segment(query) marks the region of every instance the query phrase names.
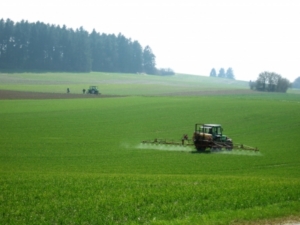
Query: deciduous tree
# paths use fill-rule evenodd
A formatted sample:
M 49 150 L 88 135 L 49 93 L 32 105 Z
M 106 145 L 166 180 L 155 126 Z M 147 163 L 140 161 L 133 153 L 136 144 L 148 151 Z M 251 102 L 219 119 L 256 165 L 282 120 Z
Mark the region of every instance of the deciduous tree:
M 299 77 L 297 78 L 296 78 L 292 85 L 293 88 L 297 88 L 300 89 L 300 77 Z
M 260 73 L 257 80 L 254 82 L 250 84 L 250 88 L 253 89 L 260 91 L 277 92 L 286 92 L 289 87 L 290 87 L 290 83 L 288 79 L 280 77 L 282 76 L 273 72 L 269 72 L 265 71 L 265 72 Z

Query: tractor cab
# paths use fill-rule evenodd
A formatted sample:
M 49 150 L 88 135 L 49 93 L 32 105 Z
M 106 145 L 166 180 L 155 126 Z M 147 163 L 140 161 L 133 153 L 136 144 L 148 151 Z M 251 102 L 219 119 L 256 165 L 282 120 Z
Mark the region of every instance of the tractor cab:
M 195 132 L 211 134 L 213 138 L 213 140 L 226 140 L 226 136 L 222 134 L 223 129 L 220 124 L 195 124 Z

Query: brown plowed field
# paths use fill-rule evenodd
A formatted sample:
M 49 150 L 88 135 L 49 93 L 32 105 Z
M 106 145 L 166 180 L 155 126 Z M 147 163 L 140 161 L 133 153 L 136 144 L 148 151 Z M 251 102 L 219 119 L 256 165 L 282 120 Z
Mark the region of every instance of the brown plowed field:
M 127 97 L 124 95 L 102 95 L 104 94 L 99 95 L 85 94 L 57 93 L 35 92 L 26 92 L 22 91 L 4 90 L 0 90 L 0 100 L 24 99 L 67 99 L 90 98 L 97 98 L 120 97 Z M 203 91 L 178 92 L 172 93 L 166 93 L 159 95 L 162 96 L 201 96 L 222 95 L 227 95 L 250 94 L 256 94 L 257 92 L 250 90 L 217 90 L 207 91 L 203 90 Z M 147 95 L 150 96 L 159 96 L 157 95 Z
M 0 100 L 25 99 L 69 99 L 88 98 L 99 98 L 116 97 L 120 97 L 122 96 L 112 95 L 103 95 L 79 94 L 56 93 L 51 93 L 31 92 L 17 91 L 7 90 L 0 90 Z

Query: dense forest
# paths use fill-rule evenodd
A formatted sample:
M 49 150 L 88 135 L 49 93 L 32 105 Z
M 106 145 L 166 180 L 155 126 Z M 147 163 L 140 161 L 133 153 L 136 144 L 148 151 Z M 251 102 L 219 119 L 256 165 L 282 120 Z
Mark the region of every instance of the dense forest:
M 6 20 L 0 19 L 0 69 L 5 70 L 34 71 L 57 71 L 80 72 L 100 71 L 105 72 L 138 73 L 156 74 L 160 72 L 170 72 L 170 70 L 156 70 L 155 56 L 149 46 L 143 48 L 138 41 L 133 41 L 120 34 L 116 35 L 112 34 L 99 33 L 94 30 L 89 33 L 81 27 L 75 30 L 67 28 L 66 26 L 58 26 L 46 24 L 41 22 L 31 23 L 23 20 L 16 23 L 9 19 Z

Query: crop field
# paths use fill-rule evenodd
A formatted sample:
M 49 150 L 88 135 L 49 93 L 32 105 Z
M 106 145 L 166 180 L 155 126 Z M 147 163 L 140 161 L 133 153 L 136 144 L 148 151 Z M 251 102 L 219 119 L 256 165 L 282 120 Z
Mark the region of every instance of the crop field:
M 170 77 L 164 77 L 130 74 L 112 74 L 102 73 L 80 74 L 0 73 L 0 90 L 21 91 L 25 96 L 26 92 L 41 93 L 48 93 L 50 97 L 44 99 L 31 97 L 26 99 L 0 97 L 0 224 L 266 224 L 271 221 L 283 221 L 287 218 L 300 219 L 300 142 L 299 138 L 300 126 L 300 94 L 295 90 L 285 94 L 277 93 L 260 93 L 249 91 L 247 82 L 181 75 Z M 221 123 L 225 133 L 236 142 L 260 148 L 260 152 L 234 151 L 225 153 L 193 154 L 193 147 L 184 147 L 160 146 L 140 144 L 142 140 L 161 138 L 180 140 L 183 134 L 192 135 L 195 123 Z M 90 97 L 78 98 L 82 89 L 91 85 L 98 85 L 101 93 L 110 97 Z M 71 90 L 70 95 L 64 93 L 68 86 Z

